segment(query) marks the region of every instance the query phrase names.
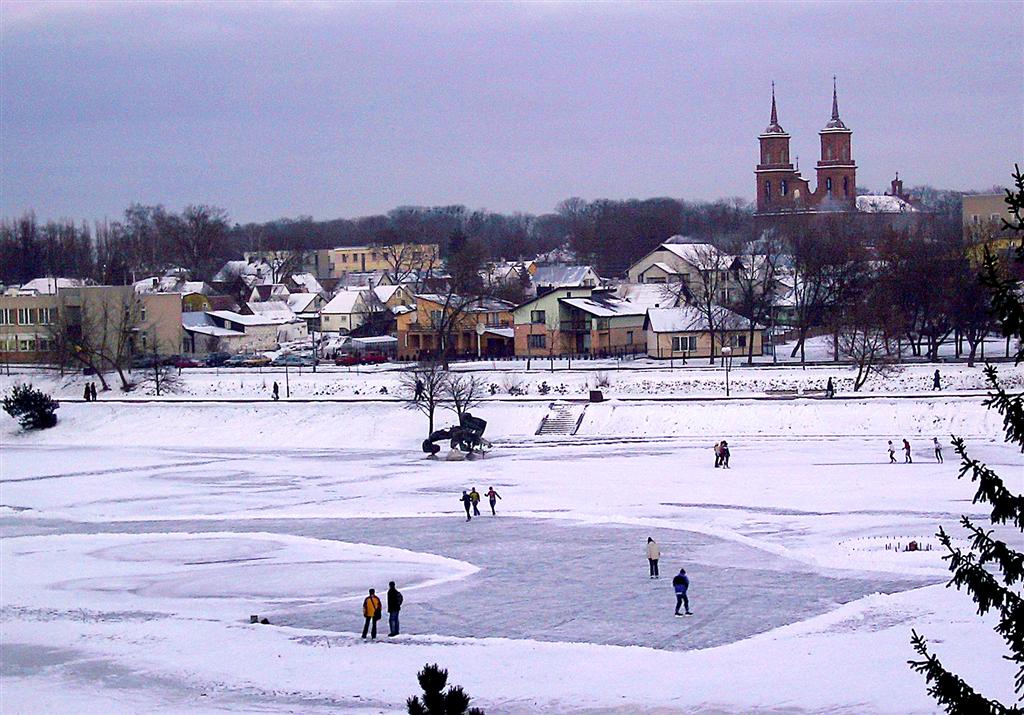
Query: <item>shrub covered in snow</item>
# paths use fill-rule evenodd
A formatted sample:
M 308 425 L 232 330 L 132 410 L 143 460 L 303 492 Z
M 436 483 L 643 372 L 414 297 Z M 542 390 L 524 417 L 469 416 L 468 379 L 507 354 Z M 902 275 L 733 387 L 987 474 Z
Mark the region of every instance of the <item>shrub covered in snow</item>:
M 59 403 L 43 392 L 33 388 L 31 384 L 20 384 L 14 386 L 10 394 L 3 399 L 3 410 L 19 421 L 22 428 L 26 430 L 43 429 L 55 426 L 57 422 L 55 412 L 59 407 Z

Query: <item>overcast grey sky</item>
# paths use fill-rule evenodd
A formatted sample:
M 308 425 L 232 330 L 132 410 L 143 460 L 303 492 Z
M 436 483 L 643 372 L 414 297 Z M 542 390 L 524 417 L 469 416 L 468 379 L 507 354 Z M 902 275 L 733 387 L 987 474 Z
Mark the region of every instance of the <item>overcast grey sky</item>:
M 40 217 L 114 218 L 131 202 L 162 203 L 175 209 L 194 202 L 218 204 L 240 222 L 306 214 L 321 219 L 381 212 L 398 205 L 462 204 L 499 211 L 547 212 L 563 198 L 753 197 L 758 135 L 768 123 L 771 80 L 776 83 L 781 125 L 790 132 L 805 175 L 813 175 L 819 131 L 829 119 L 832 75 L 838 75 L 841 115 L 853 132 L 859 184 L 880 190 L 898 169 L 906 182 L 963 190 L 1007 183 L 1013 161 L 1024 162 L 1024 3 L 1004 3 L 570 4 L 100 3 L 20 3 L 2 0 L 0 213 L 8 216 L 33 207 Z

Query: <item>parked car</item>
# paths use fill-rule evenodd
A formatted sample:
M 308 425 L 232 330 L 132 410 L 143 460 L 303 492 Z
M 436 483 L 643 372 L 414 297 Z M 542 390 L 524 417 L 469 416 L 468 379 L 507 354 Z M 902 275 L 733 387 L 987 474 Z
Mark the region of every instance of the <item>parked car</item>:
M 284 366 L 293 367 L 312 366 L 314 362 L 312 357 L 290 354 L 277 356 L 270 365 L 279 367 Z
M 130 363 L 131 369 L 149 369 L 161 363 L 161 359 L 155 356 L 146 354 L 133 356 Z
M 242 367 L 263 367 L 271 365 L 272 361 L 271 358 L 261 355 L 251 356 L 241 362 Z
M 235 355 L 227 358 L 220 364 L 224 367 L 242 367 L 246 361 L 252 357 L 251 355 Z
M 180 369 L 185 368 L 194 368 L 203 366 L 203 363 L 194 358 L 183 356 L 179 356 L 173 361 L 173 366 Z
M 229 353 L 225 352 L 215 352 L 207 355 L 204 360 L 205 365 L 209 367 L 218 367 L 223 365 L 233 356 Z
M 363 364 L 377 364 L 387 362 L 388 358 L 385 354 L 374 351 L 368 351 L 360 353 L 350 353 L 339 356 L 335 360 L 335 364 L 341 366 L 353 366 Z

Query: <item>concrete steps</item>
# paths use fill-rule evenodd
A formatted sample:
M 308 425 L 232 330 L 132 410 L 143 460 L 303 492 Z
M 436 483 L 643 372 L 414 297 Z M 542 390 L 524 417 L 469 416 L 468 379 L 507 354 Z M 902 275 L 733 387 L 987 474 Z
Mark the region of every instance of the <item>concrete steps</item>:
M 575 435 L 578 430 L 587 407 L 587 404 L 580 405 L 551 403 L 549 413 L 543 417 L 535 435 Z

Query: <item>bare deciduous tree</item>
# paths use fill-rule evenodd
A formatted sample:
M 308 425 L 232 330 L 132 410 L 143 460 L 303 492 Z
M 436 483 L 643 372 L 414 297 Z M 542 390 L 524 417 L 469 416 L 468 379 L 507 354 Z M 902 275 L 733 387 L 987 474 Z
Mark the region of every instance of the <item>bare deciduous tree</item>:
M 406 403 L 406 408 L 417 410 L 424 414 L 428 420 L 428 436 L 434 432 L 434 420 L 436 411 L 444 399 L 447 379 L 447 374 L 442 365 L 436 361 L 430 361 L 421 363 L 402 373 L 400 392 Z
M 470 409 L 479 405 L 484 397 L 486 390 L 486 383 L 475 376 L 456 373 L 448 373 L 444 383 L 444 395 L 448 403 L 445 407 L 455 412 L 461 422 L 462 418 Z

